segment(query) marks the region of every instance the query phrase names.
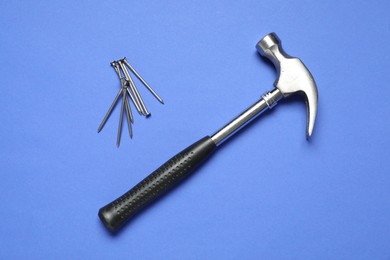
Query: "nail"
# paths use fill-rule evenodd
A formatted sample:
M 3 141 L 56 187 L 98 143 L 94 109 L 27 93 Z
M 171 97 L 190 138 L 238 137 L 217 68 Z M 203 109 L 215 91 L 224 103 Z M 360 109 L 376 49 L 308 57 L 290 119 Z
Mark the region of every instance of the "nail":
M 121 67 L 121 68 L 125 75 L 127 80 L 129 81 L 129 86 L 131 87 L 134 94 L 135 99 L 139 101 L 139 104 L 142 109 L 144 115 L 149 116 L 150 114 L 145 105 L 131 77 L 124 64 L 120 59 L 118 62 Z
M 136 76 L 143 84 L 153 95 L 160 103 L 164 104 L 164 102 L 162 98 L 152 89 L 149 85 L 141 76 L 129 63 L 126 58 L 125 56 L 122 60 L 127 66 Z
M 122 91 L 122 89 L 120 89 L 114 100 L 111 105 L 107 112 L 98 129 L 98 134 L 101 131 L 105 124 L 111 114 L 114 107 L 117 102 Z
M 119 149 L 120 144 L 121 134 L 122 129 L 123 115 L 124 110 L 125 98 L 122 98 L 122 102 L 120 114 L 120 118 L 118 127 L 117 142 L 116 144 Z M 125 93 L 124 91 L 126 90 L 122 89 L 122 93 L 124 94 Z
M 132 123 L 132 117 L 130 108 L 127 100 L 127 96 L 126 91 L 123 92 L 124 96 L 123 94 L 125 101 L 125 105 L 127 121 L 128 129 L 130 137 L 131 139 L 133 135 L 132 130 L 131 121 Z

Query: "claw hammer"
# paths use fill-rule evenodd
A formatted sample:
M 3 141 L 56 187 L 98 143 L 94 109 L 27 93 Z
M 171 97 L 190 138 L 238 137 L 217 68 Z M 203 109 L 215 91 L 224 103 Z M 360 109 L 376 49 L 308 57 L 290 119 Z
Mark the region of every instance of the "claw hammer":
M 274 107 L 281 99 L 297 94 L 303 95 L 306 102 L 307 117 L 306 130 L 306 136 L 308 140 L 312 135 L 317 112 L 318 96 L 317 87 L 314 79 L 310 72 L 300 59 L 290 56 L 284 52 L 281 45 L 281 41 L 275 33 L 270 33 L 263 38 L 257 43 L 256 48 L 259 53 L 269 59 L 274 65 L 277 71 L 278 77 L 274 83 L 274 89 L 266 93 L 254 104 L 211 136 L 207 136 L 196 142 L 173 157 L 122 196 L 100 209 L 98 215 L 106 227 L 113 232 L 117 231 L 129 220 L 149 204 L 167 192 L 191 174 L 195 168 L 199 166 L 204 160 L 212 154 L 215 149 L 231 136 L 263 112 Z

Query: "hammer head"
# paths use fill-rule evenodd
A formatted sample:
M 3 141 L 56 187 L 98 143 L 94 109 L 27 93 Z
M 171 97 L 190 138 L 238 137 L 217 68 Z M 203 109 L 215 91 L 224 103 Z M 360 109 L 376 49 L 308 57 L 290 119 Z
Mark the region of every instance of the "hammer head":
M 307 115 L 306 137 L 309 139 L 311 137 L 313 130 L 317 112 L 318 98 L 318 93 L 316 84 L 311 73 L 300 59 L 290 56 L 284 52 L 281 45 L 281 41 L 275 33 L 270 33 L 258 42 L 256 46 L 257 51 L 263 56 L 268 58 L 274 65 L 277 71 L 278 77 L 274 83 L 274 86 L 280 90 L 284 97 L 287 97 L 297 93 L 305 96 Z

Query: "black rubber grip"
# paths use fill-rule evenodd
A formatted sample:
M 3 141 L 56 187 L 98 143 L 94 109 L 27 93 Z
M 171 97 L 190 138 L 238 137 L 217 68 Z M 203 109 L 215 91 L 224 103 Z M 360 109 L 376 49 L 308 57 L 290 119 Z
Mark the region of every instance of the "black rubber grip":
M 185 178 L 211 154 L 217 146 L 210 137 L 206 136 L 197 142 L 187 148 L 169 160 L 155 171 L 126 193 L 114 201 L 100 209 L 98 214 L 103 223 L 110 231 L 115 232 L 130 219 L 150 203 L 164 194 Z

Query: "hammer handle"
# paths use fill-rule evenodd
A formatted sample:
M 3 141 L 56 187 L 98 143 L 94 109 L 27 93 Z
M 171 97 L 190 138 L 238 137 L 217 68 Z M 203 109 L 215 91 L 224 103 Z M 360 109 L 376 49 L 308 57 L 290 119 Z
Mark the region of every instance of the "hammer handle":
M 206 136 L 173 157 L 130 190 L 116 200 L 101 208 L 98 215 L 104 224 L 110 231 L 115 232 L 129 220 L 149 204 L 166 193 L 175 186 L 191 174 L 192 171 L 198 166 L 215 150 L 216 146 L 215 142 L 208 136 Z

